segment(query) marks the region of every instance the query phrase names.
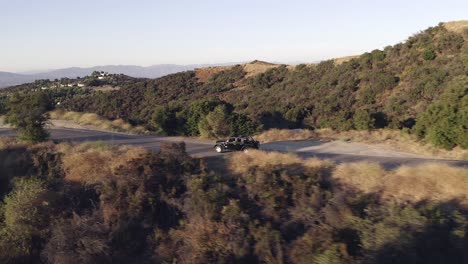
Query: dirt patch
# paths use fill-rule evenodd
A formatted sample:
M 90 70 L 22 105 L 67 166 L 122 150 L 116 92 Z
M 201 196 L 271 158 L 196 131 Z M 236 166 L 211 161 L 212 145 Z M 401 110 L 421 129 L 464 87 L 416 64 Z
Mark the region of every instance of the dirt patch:
M 253 61 L 253 62 L 246 64 L 243 65 L 243 68 L 246 73 L 247 73 L 246 78 L 250 77 L 263 73 L 268 70 L 272 68 L 275 68 L 280 66 L 279 64 L 275 64 L 261 61 Z
M 107 85 L 103 85 L 105 86 L 89 87 L 90 88 L 96 91 L 104 91 L 102 92 L 111 91 L 120 90 L 121 87 L 117 86 Z
M 358 58 L 361 56 L 359 55 L 351 55 L 353 56 L 348 56 L 337 58 L 335 58 L 333 59 L 336 65 L 340 65 L 341 64 L 349 61 L 353 59 Z
M 229 69 L 233 67 L 234 66 L 220 66 L 218 67 L 210 67 L 197 69 L 195 72 L 196 77 L 198 80 L 198 82 L 202 82 L 203 83 L 207 81 L 213 76 L 216 74 Z

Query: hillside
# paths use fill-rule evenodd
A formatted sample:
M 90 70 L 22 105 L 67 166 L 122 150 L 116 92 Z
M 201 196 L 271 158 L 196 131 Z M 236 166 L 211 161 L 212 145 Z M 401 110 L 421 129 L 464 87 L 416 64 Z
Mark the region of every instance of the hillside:
M 422 156 L 390 151 L 378 142 L 392 142 L 393 135 L 407 137 L 408 145 L 424 140 L 451 153 L 468 148 L 468 20 L 440 24 L 413 35 L 402 43 L 359 55 L 333 59 L 315 64 L 291 66 L 258 61 L 242 64 L 199 68 L 152 79 L 95 71 L 86 76 L 40 80 L 0 89 L 0 125 L 4 121 L 15 129 L 0 129 L 0 263 L 191 263 L 305 263 L 324 264 L 423 263 L 427 264 L 468 263 L 468 161 L 438 161 Z M 215 153 L 211 139 L 256 132 L 255 138 L 262 141 L 261 149 L 226 153 Z M 319 137 L 321 133 L 378 134 L 372 145 L 332 141 L 330 136 L 299 141 Z M 74 126 L 53 130 L 49 117 Z M 158 135 L 124 135 L 131 130 L 145 132 L 149 130 Z M 86 130 L 79 123 L 103 130 L 113 130 L 121 133 Z M 183 135 L 210 138 L 166 137 L 161 135 Z
M 414 134 L 440 147 L 450 149 L 456 146 L 468 149 L 468 111 L 466 103 L 468 99 L 468 62 L 467 21 L 457 21 L 432 27 L 410 37 L 403 43 L 337 61 L 331 60 L 311 65 L 286 66 L 257 61 L 240 65 L 206 68 L 173 74 L 156 79 L 135 79 L 120 86 L 120 90 L 108 92 L 93 92 L 88 95 L 69 98 L 60 106 L 67 110 L 96 113 L 111 119 L 121 118 L 135 125 L 141 125 L 158 133 L 216 137 L 222 137 L 228 134 L 249 134 L 263 129 L 276 128 L 330 128 L 340 131 L 384 128 L 397 129 Z
M 226 156 L 226 160 L 213 160 L 223 164 L 223 170 L 214 170 L 209 161 L 194 159 L 186 153 L 184 144 L 167 143 L 162 145 L 160 151 L 149 151 L 139 148 L 110 146 L 100 143 L 71 144 L 65 143 L 55 144 L 51 142 L 32 145 L 21 144 L 6 138 L 0 138 L 0 194 L 2 201 L 0 216 L 0 263 L 74 263 L 78 260 L 83 263 L 309 263 L 311 259 L 319 263 L 462 263 L 467 257 L 466 245 L 467 207 L 468 169 L 439 164 L 400 167 L 393 170 L 387 170 L 378 165 L 364 162 L 337 164 L 316 159 L 303 159 L 291 154 L 255 151 Z
M 466 32 L 466 28 L 468 27 L 468 20 L 462 20 L 458 21 L 454 21 L 448 22 L 443 23 L 443 26 L 448 30 L 455 33 L 464 35 L 465 39 L 467 38 Z
M 6 87 L 23 83 L 27 83 L 33 81 L 34 81 L 34 77 L 33 77 L 29 75 L 19 74 L 7 72 L 0 72 L 0 88 Z
M 63 78 L 70 78 L 83 77 L 89 75 L 95 71 L 102 71 L 114 74 L 123 74 L 134 77 L 147 78 L 157 78 L 166 75 L 179 72 L 197 69 L 198 68 L 220 65 L 221 64 L 195 64 L 187 65 L 165 64 L 159 64 L 145 67 L 133 65 L 110 65 L 90 67 L 86 68 L 74 67 L 53 70 L 31 74 L 26 74 L 28 73 L 21 74 L 5 72 L 0 72 L 0 88 L 31 82 L 36 80 L 49 79 L 51 80 Z M 227 63 L 223 65 L 230 65 Z

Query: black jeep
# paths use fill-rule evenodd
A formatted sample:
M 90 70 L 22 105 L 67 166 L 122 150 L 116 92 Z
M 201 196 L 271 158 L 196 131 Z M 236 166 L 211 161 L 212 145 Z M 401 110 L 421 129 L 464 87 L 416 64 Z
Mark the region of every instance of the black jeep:
M 219 153 L 221 153 L 227 151 L 242 151 L 246 152 L 250 149 L 259 149 L 260 143 L 252 138 L 251 136 L 246 137 L 242 136 L 238 136 L 236 137 L 229 137 L 227 140 L 223 141 L 217 141 L 214 147 L 215 151 Z

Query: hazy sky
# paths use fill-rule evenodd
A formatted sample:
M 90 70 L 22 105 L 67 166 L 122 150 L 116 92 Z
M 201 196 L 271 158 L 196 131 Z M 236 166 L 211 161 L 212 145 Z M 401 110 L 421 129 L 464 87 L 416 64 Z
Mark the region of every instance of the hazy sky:
M 0 71 L 23 71 L 78 66 L 82 67 L 112 64 L 123 64 L 148 65 L 165 63 L 184 64 L 231 62 L 249 61 L 256 59 L 278 62 L 311 62 L 328 58 L 357 54 L 403 41 L 412 34 L 443 21 L 468 19 L 468 1 L 438 0 L 414 1 L 408 0 L 374 1 L 366 0 L 361 1 L 265 0 L 205 0 L 192 1 L 126 0 L 0 0 Z

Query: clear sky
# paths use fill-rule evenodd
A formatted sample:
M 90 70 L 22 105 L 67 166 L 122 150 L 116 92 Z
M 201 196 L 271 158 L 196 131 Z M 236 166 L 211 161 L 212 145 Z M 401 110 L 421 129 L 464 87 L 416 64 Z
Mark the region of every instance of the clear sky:
M 188 64 L 250 61 L 256 59 L 277 62 L 313 62 L 318 60 L 356 54 L 404 41 L 409 36 L 430 26 L 434 26 L 443 21 L 468 19 L 468 1 L 444 0 L 411 1 L 395 0 L 388 1 L 370 0 L 355 1 L 273 0 L 200 0 L 196 1 L 180 0 L 72 0 L 0 0 L 0 71 L 15 72 L 76 66 L 84 67 L 113 64 L 131 64 L 144 66 L 163 63 Z

